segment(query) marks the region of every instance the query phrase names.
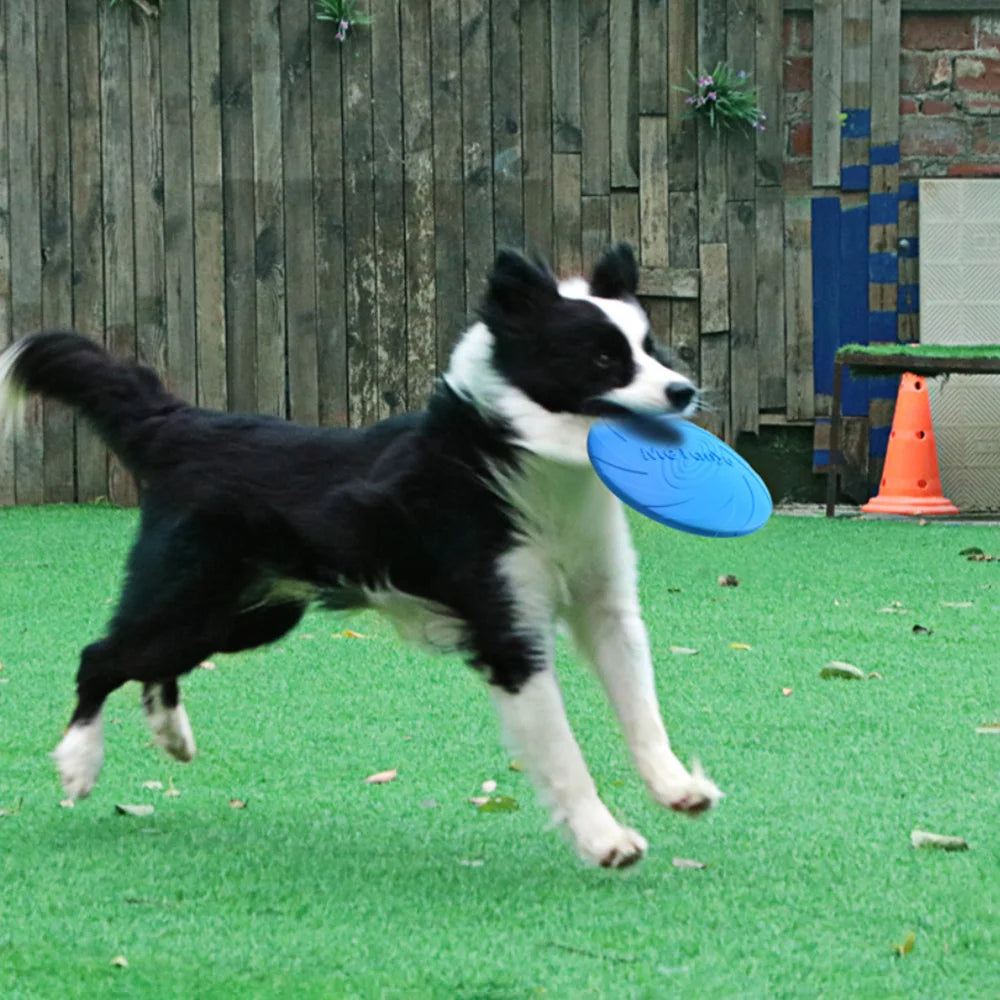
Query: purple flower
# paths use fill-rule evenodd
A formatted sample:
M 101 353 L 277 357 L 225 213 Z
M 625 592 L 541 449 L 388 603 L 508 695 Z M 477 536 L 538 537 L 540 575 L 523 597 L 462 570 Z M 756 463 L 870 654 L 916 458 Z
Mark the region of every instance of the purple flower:
M 335 37 L 342 42 L 345 40 L 347 32 L 350 26 L 348 20 L 341 20 L 340 22 L 338 31 Z
M 706 95 L 707 99 L 713 101 L 717 100 L 717 94 L 715 91 L 711 91 Z
M 738 78 L 742 80 L 747 78 L 748 73 L 744 70 L 740 70 L 737 75 Z
M 689 105 L 693 104 L 695 103 L 695 99 L 693 96 L 689 96 L 685 98 L 685 103 Z
M 701 77 L 697 81 L 699 86 L 708 86 L 713 84 L 713 78 L 709 75 Z

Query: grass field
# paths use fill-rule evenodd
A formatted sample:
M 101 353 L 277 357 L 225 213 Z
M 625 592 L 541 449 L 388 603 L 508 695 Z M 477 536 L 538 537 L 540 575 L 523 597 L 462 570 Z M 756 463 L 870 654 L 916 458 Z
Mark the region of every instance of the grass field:
M 1000 719 L 1000 562 L 968 562 L 964 548 L 1000 549 L 1000 532 L 984 526 L 775 517 L 759 534 L 740 540 L 697 539 L 636 519 L 645 604 L 668 728 L 683 759 L 699 756 L 728 796 L 714 814 L 692 822 L 648 802 L 592 677 L 561 647 L 560 664 L 568 707 L 593 772 L 609 804 L 651 840 L 648 859 L 623 873 L 583 868 L 545 819 L 522 774 L 510 771 L 481 682 L 455 659 L 435 660 L 401 646 L 377 618 L 342 620 L 316 612 L 288 639 L 266 651 L 221 658 L 188 678 L 184 692 L 200 750 L 194 764 L 176 765 L 150 745 L 133 687 L 108 702 L 106 769 L 92 798 L 65 809 L 48 755 L 69 715 L 78 649 L 99 634 L 113 601 L 135 514 L 113 508 L 0 510 L 0 997 L 23 998 L 568 998 L 994 998 L 1000 988 L 1000 736 L 975 731 Z M 521 805 L 515 812 L 481 813 L 467 801 L 488 778 Z M 972 849 L 952 854 L 909 846 L 914 827 L 965 837 Z M 882 677 L 859 681 L 819 679 L 830 660 L 847 661 Z M 392 767 L 400 772 L 392 784 L 366 786 L 365 776 Z M 151 817 L 118 815 L 121 803 L 154 805 Z M 699 860 L 703 870 L 675 868 L 674 857 Z M 722 574 L 734 574 L 740 586 L 720 587 Z

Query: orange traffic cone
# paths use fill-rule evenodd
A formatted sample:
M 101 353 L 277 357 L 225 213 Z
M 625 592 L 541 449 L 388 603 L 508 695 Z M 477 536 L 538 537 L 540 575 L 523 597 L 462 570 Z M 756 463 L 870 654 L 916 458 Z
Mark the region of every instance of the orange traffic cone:
M 879 493 L 861 508 L 863 512 L 912 515 L 939 515 L 959 513 L 958 508 L 943 496 L 926 381 L 924 377 L 905 372 L 901 380 Z

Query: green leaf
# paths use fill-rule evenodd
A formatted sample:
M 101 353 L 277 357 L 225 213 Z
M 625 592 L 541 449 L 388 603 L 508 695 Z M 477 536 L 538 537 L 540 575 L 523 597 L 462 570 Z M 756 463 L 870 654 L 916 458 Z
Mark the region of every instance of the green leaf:
M 489 798 L 484 802 L 476 806 L 480 812 L 488 813 L 501 812 L 507 813 L 516 811 L 520 808 L 517 800 L 510 796 L 502 795 L 497 795 Z

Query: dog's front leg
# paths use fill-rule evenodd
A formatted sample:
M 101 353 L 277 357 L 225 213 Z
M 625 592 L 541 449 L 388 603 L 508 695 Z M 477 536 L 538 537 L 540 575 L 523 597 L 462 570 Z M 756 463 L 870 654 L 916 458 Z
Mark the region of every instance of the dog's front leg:
M 515 694 L 497 686 L 492 688 L 493 699 L 499 713 L 502 727 L 513 751 L 533 780 L 555 823 L 564 823 L 581 858 L 604 867 L 624 867 L 640 859 L 646 851 L 647 842 L 640 834 L 619 824 L 600 799 L 568 721 L 554 670 L 548 665 L 530 675 Z
M 507 743 L 534 782 L 555 823 L 564 824 L 579 854 L 586 860 L 607 867 L 625 867 L 642 857 L 648 845 L 639 833 L 619 825 L 601 800 L 569 724 L 554 668 L 555 610 L 561 583 L 537 547 L 525 545 L 509 552 L 500 563 L 498 585 L 504 598 L 473 632 L 479 662 L 490 670 L 491 691 Z
M 639 772 L 655 801 L 676 811 L 694 814 L 710 809 L 723 794 L 696 766 L 690 773 L 673 752 L 662 720 L 655 689 L 653 668 L 646 630 L 640 615 L 637 595 L 623 592 L 619 580 L 618 593 L 588 593 L 585 599 L 576 600 L 567 618 L 578 648 L 590 660 L 602 682 L 619 720 Z

